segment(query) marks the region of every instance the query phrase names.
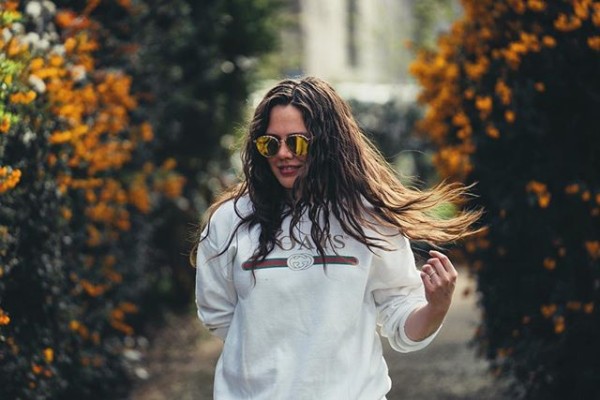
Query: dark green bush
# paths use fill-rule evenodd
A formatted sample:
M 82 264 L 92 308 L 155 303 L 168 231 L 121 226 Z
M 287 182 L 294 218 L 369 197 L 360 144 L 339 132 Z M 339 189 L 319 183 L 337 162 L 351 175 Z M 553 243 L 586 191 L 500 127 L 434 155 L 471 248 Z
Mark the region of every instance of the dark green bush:
M 0 399 L 113 398 L 126 395 L 130 364 L 124 355 L 137 348 L 144 321 L 158 310 L 149 308 L 148 298 L 159 300 L 156 290 L 177 292 L 176 271 L 193 271 L 174 247 L 185 245 L 185 234 L 180 242 L 163 240 L 171 232 L 187 232 L 187 222 L 200 214 L 192 195 L 202 198 L 210 193 L 199 184 L 212 157 L 220 158 L 218 137 L 233 125 L 247 89 L 247 71 L 226 75 L 212 58 L 217 54 L 235 55 L 240 50 L 224 39 L 232 32 L 219 26 L 219 18 L 230 12 L 244 15 L 236 30 L 258 25 L 251 10 L 264 10 L 266 2 L 180 2 L 64 1 L 57 10 L 51 2 L 0 2 L 0 98 Z M 259 35 L 245 38 L 252 55 L 257 55 L 270 44 Z M 166 72 L 179 68 L 192 80 L 168 81 Z M 169 38 L 180 40 L 178 58 L 167 52 Z M 209 36 L 185 34 L 198 29 Z M 186 111 L 173 116 L 176 104 Z M 193 16 L 176 10 L 195 9 Z M 163 36 L 165 18 L 171 29 Z M 183 298 L 191 298 L 189 287 Z M 166 18 L 160 13 L 175 11 Z M 195 25 L 200 16 L 204 24 Z M 257 21 L 266 21 L 267 13 Z
M 477 183 L 475 203 L 486 208 L 487 233 L 467 243 L 468 256 L 476 273 L 484 316 L 476 340 L 498 374 L 514 376 L 516 393 L 522 397 L 540 399 L 599 398 L 600 342 L 594 339 L 600 334 L 600 160 L 600 118 L 600 2 L 579 0 L 543 1 L 479 1 L 463 0 L 465 14 L 440 41 L 438 51 L 422 53 L 412 69 L 425 87 L 420 99 L 430 107 L 419 127 L 430 134 L 439 145 L 436 162 L 444 177 Z

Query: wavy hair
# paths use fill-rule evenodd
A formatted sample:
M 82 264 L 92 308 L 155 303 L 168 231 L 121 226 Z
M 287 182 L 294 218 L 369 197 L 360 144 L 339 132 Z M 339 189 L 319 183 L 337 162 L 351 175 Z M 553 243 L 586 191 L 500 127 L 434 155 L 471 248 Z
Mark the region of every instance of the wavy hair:
M 330 239 L 330 218 L 335 217 L 345 233 L 370 248 L 388 249 L 386 240 L 367 234 L 367 230 L 401 233 L 411 240 L 424 241 L 434 245 L 455 241 L 476 232 L 472 227 L 481 215 L 481 210 L 462 210 L 449 219 L 440 219 L 431 212 L 442 203 L 463 203 L 470 188 L 456 183 L 440 184 L 429 190 L 423 191 L 404 186 L 374 144 L 362 133 L 347 104 L 327 82 L 314 77 L 307 77 L 297 80 L 283 80 L 269 91 L 256 108 L 243 144 L 242 153 L 244 179 L 236 186 L 223 193 L 209 209 L 200 233 L 208 225 L 215 210 L 226 201 L 233 200 L 240 220 L 233 233 L 243 225 L 261 226 L 258 245 L 251 259 L 253 263 L 261 262 L 274 248 L 284 218 L 291 215 L 289 234 L 292 240 L 296 240 L 295 228 L 303 215 L 309 216 L 312 226 L 310 234 L 319 254 L 324 257 L 324 249 Z M 259 155 L 252 141 L 266 132 L 271 111 L 276 105 L 292 105 L 301 111 L 307 129 L 312 137 L 306 161 L 291 191 L 295 195 L 290 197 L 274 176 L 265 157 Z M 250 215 L 241 215 L 237 207 L 238 200 L 247 195 L 253 207 Z M 208 229 L 204 236 L 199 234 L 189 260 L 194 265 L 197 244 L 208 236 Z

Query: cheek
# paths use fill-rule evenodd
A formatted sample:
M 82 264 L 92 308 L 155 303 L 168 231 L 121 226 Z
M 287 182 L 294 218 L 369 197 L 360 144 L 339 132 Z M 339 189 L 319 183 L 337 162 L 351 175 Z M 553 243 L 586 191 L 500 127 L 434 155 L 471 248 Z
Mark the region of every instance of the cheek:
M 275 171 L 276 169 L 276 164 L 274 158 L 271 158 L 267 159 L 267 162 L 271 171 Z

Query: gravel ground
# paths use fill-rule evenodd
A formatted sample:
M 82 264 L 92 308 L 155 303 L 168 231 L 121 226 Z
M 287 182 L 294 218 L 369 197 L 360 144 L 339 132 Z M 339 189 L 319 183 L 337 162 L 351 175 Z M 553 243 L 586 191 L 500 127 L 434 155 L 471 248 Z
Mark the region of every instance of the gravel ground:
M 473 292 L 474 284 L 463 272 L 458 283 L 453 304 L 439 335 L 429 347 L 418 352 L 403 354 L 395 352 L 384 342 L 385 357 L 388 363 L 393 384 L 387 400 L 415 400 L 508 400 L 508 396 L 502 395 L 502 382 L 495 381 L 487 371 L 487 362 L 476 357 L 475 352 L 469 343 L 477 324 L 479 313 L 475 304 L 475 295 L 463 296 L 466 288 Z M 201 326 L 194 312 L 181 315 L 167 314 L 165 326 L 154 333 L 148 350 L 143 355 L 140 366 L 148 373 L 146 378 L 138 381 L 129 400 L 212 400 L 212 383 L 215 365 L 222 347 L 220 340 L 210 336 Z

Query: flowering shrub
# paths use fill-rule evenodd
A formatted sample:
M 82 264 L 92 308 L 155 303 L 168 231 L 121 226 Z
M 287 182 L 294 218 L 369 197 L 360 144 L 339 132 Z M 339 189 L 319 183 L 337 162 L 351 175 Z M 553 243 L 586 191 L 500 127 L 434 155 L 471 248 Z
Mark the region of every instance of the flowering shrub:
M 174 171 L 175 162 L 170 158 L 159 166 L 152 162 L 152 127 L 137 115 L 138 100 L 130 91 L 132 79 L 122 67 L 103 67 L 96 55 L 102 49 L 97 39 L 102 26 L 90 16 L 97 2 L 89 1 L 82 10 L 57 9 L 51 1 L 31 1 L 22 6 L 16 1 L 5 1 L 0 6 L 0 194 L 0 384 L 3 398 L 99 398 L 116 391 L 124 381 L 123 350 L 135 344 L 135 317 L 139 310 L 138 304 L 151 281 L 149 238 L 154 229 L 152 219 L 145 217 L 162 203 L 179 198 L 185 179 Z
M 600 367 L 598 363 L 600 326 L 600 157 L 600 118 L 600 2 L 589 0 L 546 1 L 542 0 L 463 0 L 464 17 L 453 25 L 449 33 L 441 37 L 437 51 L 420 53 L 411 70 L 424 87 L 420 100 L 429 107 L 418 126 L 440 146 L 434 161 L 445 178 L 476 182 L 477 203 L 486 209 L 487 232 L 467 243 L 466 250 L 477 277 L 484 315 L 476 338 L 498 374 L 513 375 L 521 395 L 528 398 L 600 398 Z
M 192 0 L 63 0 L 59 8 L 49 0 L 0 1 L 0 398 L 100 398 L 125 396 L 133 351 L 143 340 L 139 333 L 146 316 L 158 314 L 155 301 L 169 291 L 188 301 L 191 296 L 189 277 L 194 274 L 183 255 L 190 221 L 196 222 L 212 189 L 219 187 L 217 167 L 227 164 L 221 134 L 229 132 L 241 115 L 243 102 L 249 89 L 250 70 L 258 55 L 272 48 L 274 36 L 268 23 L 275 1 L 221 0 L 209 3 Z

